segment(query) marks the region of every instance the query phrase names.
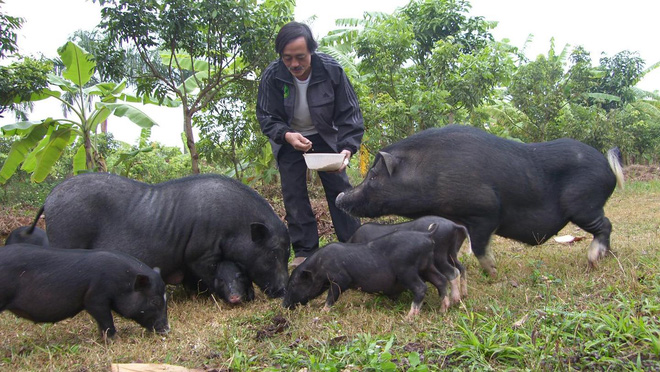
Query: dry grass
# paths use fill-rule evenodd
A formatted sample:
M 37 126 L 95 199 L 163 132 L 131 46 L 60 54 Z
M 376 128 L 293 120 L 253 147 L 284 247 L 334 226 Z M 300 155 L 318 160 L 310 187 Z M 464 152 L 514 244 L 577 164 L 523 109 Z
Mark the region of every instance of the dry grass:
M 353 291 L 343 294 L 330 313 L 320 312 L 325 298 L 318 298 L 305 307 L 290 311 L 282 308 L 278 300 L 268 299 L 259 291 L 254 302 L 243 306 L 231 307 L 207 297 L 188 298 L 173 288 L 169 309 L 171 332 L 165 337 L 146 333 L 135 323 L 116 317 L 119 339 L 109 344 L 103 343 L 92 319 L 85 313 L 56 324 L 36 325 L 5 312 L 0 315 L 0 370 L 53 371 L 108 371 L 111 363 L 166 363 L 209 371 L 279 369 L 286 370 L 379 370 L 385 368 L 382 359 L 390 354 L 397 369 L 411 367 L 411 353 L 421 354 L 423 365 L 431 369 L 466 368 L 569 370 L 582 358 L 595 358 L 569 342 L 570 336 L 553 338 L 556 350 L 539 351 L 542 340 L 553 337 L 547 326 L 557 311 L 576 314 L 612 307 L 613 315 L 621 302 L 629 302 L 641 309 L 643 301 L 658 304 L 660 293 L 660 182 L 628 183 L 626 190 L 617 190 L 605 209 L 615 228 L 612 238 L 614 255 L 604 260 L 596 270 L 588 272 L 586 254 L 591 237 L 571 224 L 560 233 L 587 238 L 568 245 L 552 241 L 534 248 L 496 236 L 492 241 L 500 275 L 495 281 L 483 275 L 474 256 L 464 256 L 469 282 L 469 297 L 459 306 L 442 315 L 437 293 L 429 288 L 421 316 L 413 321 L 405 319 L 412 298 L 406 293 L 397 301 Z M 533 343 L 536 347 L 527 349 L 520 359 L 503 357 L 484 351 L 485 360 L 451 351 L 467 342 L 466 323 L 479 339 L 479 348 L 487 344 L 486 335 L 514 337 L 497 342 L 514 347 Z M 642 369 L 659 369 L 660 350 L 650 349 L 647 343 L 633 340 L 620 346 L 614 354 L 619 359 L 640 357 Z M 659 316 L 639 310 L 658 341 Z M 393 340 L 390 350 L 387 340 Z M 593 369 L 605 369 L 601 364 Z

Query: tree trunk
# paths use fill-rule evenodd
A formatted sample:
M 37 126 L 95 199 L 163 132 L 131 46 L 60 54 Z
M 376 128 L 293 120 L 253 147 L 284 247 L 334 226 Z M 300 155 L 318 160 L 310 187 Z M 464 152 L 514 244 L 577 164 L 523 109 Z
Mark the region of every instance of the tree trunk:
M 86 161 L 86 169 L 89 170 L 93 170 L 95 166 L 94 157 L 91 141 L 91 138 L 89 134 L 90 133 L 84 132 L 83 135 L 85 153 Z
M 190 153 L 192 170 L 193 174 L 199 174 L 200 172 L 199 168 L 198 161 L 199 156 L 197 152 L 192 129 L 192 115 L 188 111 L 184 109 L 184 130 L 186 138 L 186 145 Z

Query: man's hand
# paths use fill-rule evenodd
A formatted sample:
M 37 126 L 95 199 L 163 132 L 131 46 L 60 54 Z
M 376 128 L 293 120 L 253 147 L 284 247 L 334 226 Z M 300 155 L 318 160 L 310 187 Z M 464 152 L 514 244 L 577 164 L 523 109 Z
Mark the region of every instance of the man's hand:
M 348 165 L 352 154 L 350 150 L 344 150 L 339 153 L 344 154 L 344 161 L 342 165 L 336 172 L 339 172 L 337 173 L 344 171 L 345 169 Z
M 312 147 L 312 142 L 305 137 L 299 133 L 293 132 L 287 132 L 284 137 L 287 142 L 295 149 L 299 151 L 305 152 L 309 151 Z

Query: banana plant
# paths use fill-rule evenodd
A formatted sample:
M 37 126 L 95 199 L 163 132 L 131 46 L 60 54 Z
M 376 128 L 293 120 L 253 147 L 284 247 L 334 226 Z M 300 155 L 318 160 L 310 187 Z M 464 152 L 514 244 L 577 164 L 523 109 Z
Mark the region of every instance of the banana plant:
M 19 168 L 31 174 L 32 181 L 39 182 L 44 180 L 67 147 L 73 146 L 76 152 L 73 161 L 74 174 L 104 169 L 96 145 L 96 137 L 99 125 L 111 115 L 125 117 L 142 128 L 150 128 L 156 124 L 148 115 L 126 102 L 156 103 L 145 97 L 141 98 L 124 93 L 127 83 L 102 82 L 87 87 L 95 72 L 96 64 L 92 56 L 72 42 L 68 42 L 58 49 L 58 53 L 66 68 L 60 77 L 49 73 L 48 80 L 51 87 L 32 94 L 29 100 L 33 102 L 48 99 L 57 99 L 72 113 L 71 118 L 57 118 L 49 117 L 43 120 L 18 122 L 0 127 L 3 136 L 19 136 L 18 140 L 13 143 L 7 158 L 0 170 L 0 184 L 4 184 Z M 74 98 L 71 102 L 65 99 L 65 94 Z M 167 101 L 165 105 L 176 106 L 175 102 Z M 93 107 L 88 106 L 88 102 L 94 102 Z

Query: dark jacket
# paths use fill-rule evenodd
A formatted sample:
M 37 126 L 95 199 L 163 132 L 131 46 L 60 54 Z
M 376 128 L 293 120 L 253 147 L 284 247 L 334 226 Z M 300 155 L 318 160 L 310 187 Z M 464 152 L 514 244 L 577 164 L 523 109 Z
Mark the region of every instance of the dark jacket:
M 328 55 L 320 53 L 314 53 L 311 58 L 312 71 L 311 78 L 307 91 L 307 98 L 312 120 L 320 136 L 332 147 L 338 152 L 348 148 L 354 155 L 359 147 L 364 131 L 363 121 L 357 97 L 342 67 L 338 62 Z M 285 143 L 284 134 L 292 131 L 290 124 L 293 116 L 296 90 L 293 77 L 282 61 L 278 59 L 266 68 L 260 82 L 256 112 L 263 133 L 270 139 L 273 152 L 276 158 L 281 145 Z

